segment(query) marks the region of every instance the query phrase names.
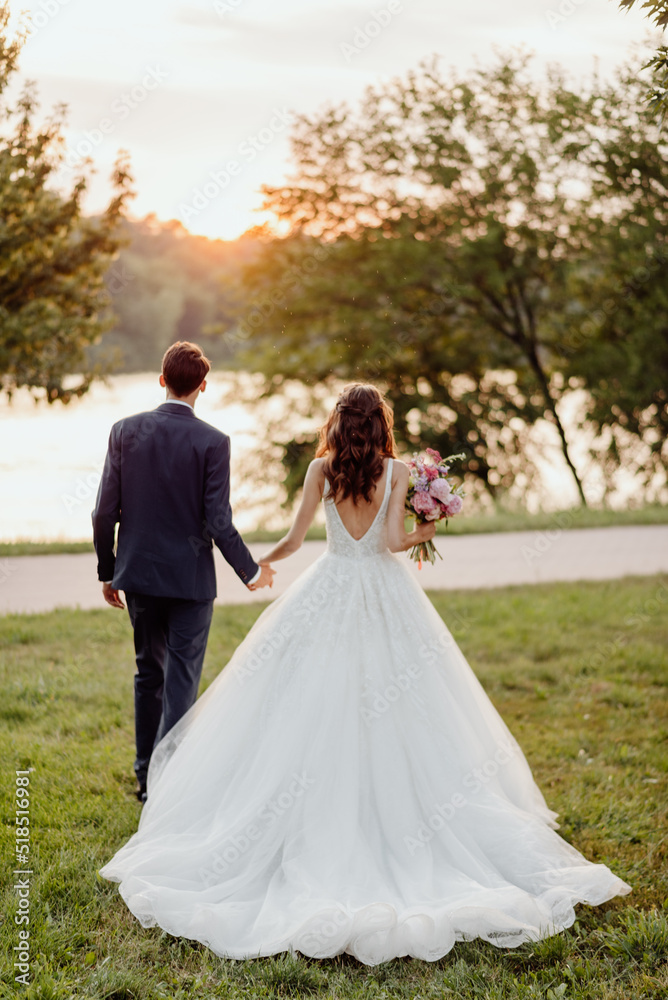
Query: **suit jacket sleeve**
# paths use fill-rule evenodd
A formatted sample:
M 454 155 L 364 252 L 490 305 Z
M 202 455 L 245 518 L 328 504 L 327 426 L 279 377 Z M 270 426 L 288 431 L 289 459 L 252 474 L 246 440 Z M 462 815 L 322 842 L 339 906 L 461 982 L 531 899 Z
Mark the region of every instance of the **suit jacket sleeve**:
M 259 569 L 233 523 L 230 502 L 230 444 L 228 436 L 224 436 L 218 445 L 208 453 L 206 467 L 204 501 L 205 529 L 215 542 L 226 560 L 244 583 L 249 582 Z
M 121 483 L 120 468 L 120 446 L 118 425 L 114 425 L 111 430 L 106 458 L 98 490 L 95 508 L 92 513 L 94 546 L 98 559 L 98 580 L 108 581 L 113 579 L 115 564 L 114 544 L 115 538 L 115 527 L 120 518 Z

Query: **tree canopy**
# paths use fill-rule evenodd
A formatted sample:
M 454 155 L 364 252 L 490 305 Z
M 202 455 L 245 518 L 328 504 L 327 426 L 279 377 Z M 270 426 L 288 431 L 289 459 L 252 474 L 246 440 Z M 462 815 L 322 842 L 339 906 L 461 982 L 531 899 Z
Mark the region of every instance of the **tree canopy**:
M 315 387 L 350 378 L 373 378 L 384 385 L 395 408 L 398 436 L 405 446 L 430 444 L 444 451 L 468 449 L 466 472 L 491 495 L 533 477 L 526 431 L 542 417 L 552 423 L 583 503 L 587 460 L 578 467 L 561 413 L 562 397 L 577 387 L 586 388 L 589 411 L 601 432 L 612 427 L 605 464 L 611 477 L 621 458 L 620 445 L 643 454 L 665 421 L 665 402 L 656 381 L 665 377 L 665 325 L 659 312 L 640 333 L 630 315 L 656 310 L 665 273 L 666 150 L 651 112 L 638 101 L 639 83 L 631 68 L 608 85 L 594 79 L 587 90 L 574 90 L 559 70 L 550 68 L 545 84 L 530 77 L 527 57 L 514 55 L 468 74 L 444 73 L 432 62 L 405 77 L 370 89 L 356 114 L 343 105 L 298 120 L 293 137 L 294 176 L 279 188 L 266 189 L 267 206 L 290 228 L 286 238 L 266 238 L 263 254 L 246 270 L 247 306 L 239 318 L 240 335 L 249 342 L 248 361 L 265 373 L 267 393 L 293 378 Z M 635 385 L 618 394 L 618 380 L 626 377 L 623 357 L 645 349 L 653 344 L 654 372 L 634 364 Z M 610 288 L 620 289 L 620 270 L 630 288 L 635 272 L 652 264 L 641 293 L 625 296 L 625 311 L 610 307 Z M 288 443 L 288 462 L 299 465 L 311 442 L 298 440 Z M 604 355 L 611 378 L 600 380 Z
M 123 220 L 119 232 L 125 243 L 118 258 L 106 273 L 106 283 L 115 317 L 113 326 L 104 335 L 99 345 L 89 352 L 93 360 L 114 354 L 116 371 L 144 372 L 159 367 L 164 350 L 176 340 L 198 341 L 214 364 L 233 368 L 237 362 L 237 346 L 216 334 L 219 325 L 231 322 L 238 299 L 241 268 L 255 254 L 255 240 L 243 238 L 235 241 L 214 240 L 191 234 L 176 220 L 163 222 L 150 215 L 141 220 Z
M 104 275 L 121 247 L 118 226 L 132 189 L 127 159 L 120 154 L 111 179 L 113 194 L 105 213 L 94 219 L 82 215 L 82 201 L 88 182 L 83 174 L 75 179 L 71 192 L 65 195 L 50 187 L 63 156 L 64 108 L 60 107 L 41 125 L 35 124 L 37 102 L 34 87 L 27 84 L 15 106 L 9 106 L 4 95 L 16 68 L 24 36 L 8 38 L 9 8 L 7 4 L 0 6 L 0 390 L 9 393 L 24 385 L 51 403 L 85 393 L 100 369 L 88 362 L 87 350 L 112 323 Z M 74 384 L 68 375 L 79 376 Z
M 660 113 L 662 121 L 668 107 L 668 46 L 659 46 L 655 54 L 648 62 L 644 68 L 651 69 L 653 76 L 653 82 L 648 95 L 649 104 L 650 108 Z M 668 24 L 668 0 L 619 0 L 620 7 L 628 10 L 638 3 L 647 11 L 646 17 L 654 21 L 656 26 L 664 30 Z

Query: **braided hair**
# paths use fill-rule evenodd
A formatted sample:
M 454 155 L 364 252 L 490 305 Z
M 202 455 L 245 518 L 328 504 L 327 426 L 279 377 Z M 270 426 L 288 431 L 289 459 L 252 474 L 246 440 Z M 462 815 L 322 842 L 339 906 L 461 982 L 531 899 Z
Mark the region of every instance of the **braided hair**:
M 356 505 L 361 497 L 370 502 L 374 485 L 383 473 L 383 457 L 396 457 L 396 448 L 393 431 L 393 413 L 378 389 L 372 384 L 355 382 L 344 387 L 335 406 L 321 430 L 316 456 L 325 458 L 323 470 L 330 487 L 328 497 L 333 502 L 351 496 Z

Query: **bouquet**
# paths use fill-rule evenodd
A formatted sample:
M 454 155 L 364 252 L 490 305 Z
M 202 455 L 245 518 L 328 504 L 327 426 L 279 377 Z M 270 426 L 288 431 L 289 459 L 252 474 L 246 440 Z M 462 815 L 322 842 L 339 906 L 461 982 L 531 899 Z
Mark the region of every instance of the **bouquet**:
M 442 458 L 436 449 L 426 448 L 426 458 L 417 454 L 407 463 L 410 469 L 409 484 L 405 507 L 406 513 L 421 523 L 446 519 L 456 515 L 462 510 L 464 492 L 462 486 L 455 487 L 448 477 L 451 462 L 465 458 L 463 453 Z M 442 558 L 431 540 L 417 544 L 410 550 L 409 555 L 421 568 L 423 559 L 427 560 L 433 565 L 437 556 Z

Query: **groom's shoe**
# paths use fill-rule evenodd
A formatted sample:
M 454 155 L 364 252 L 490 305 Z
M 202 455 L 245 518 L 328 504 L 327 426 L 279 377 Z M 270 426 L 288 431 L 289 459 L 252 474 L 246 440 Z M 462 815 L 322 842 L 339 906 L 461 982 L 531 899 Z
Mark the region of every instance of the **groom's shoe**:
M 146 785 L 141 783 L 138 779 L 135 791 L 136 796 L 139 801 L 143 804 L 146 800 Z

